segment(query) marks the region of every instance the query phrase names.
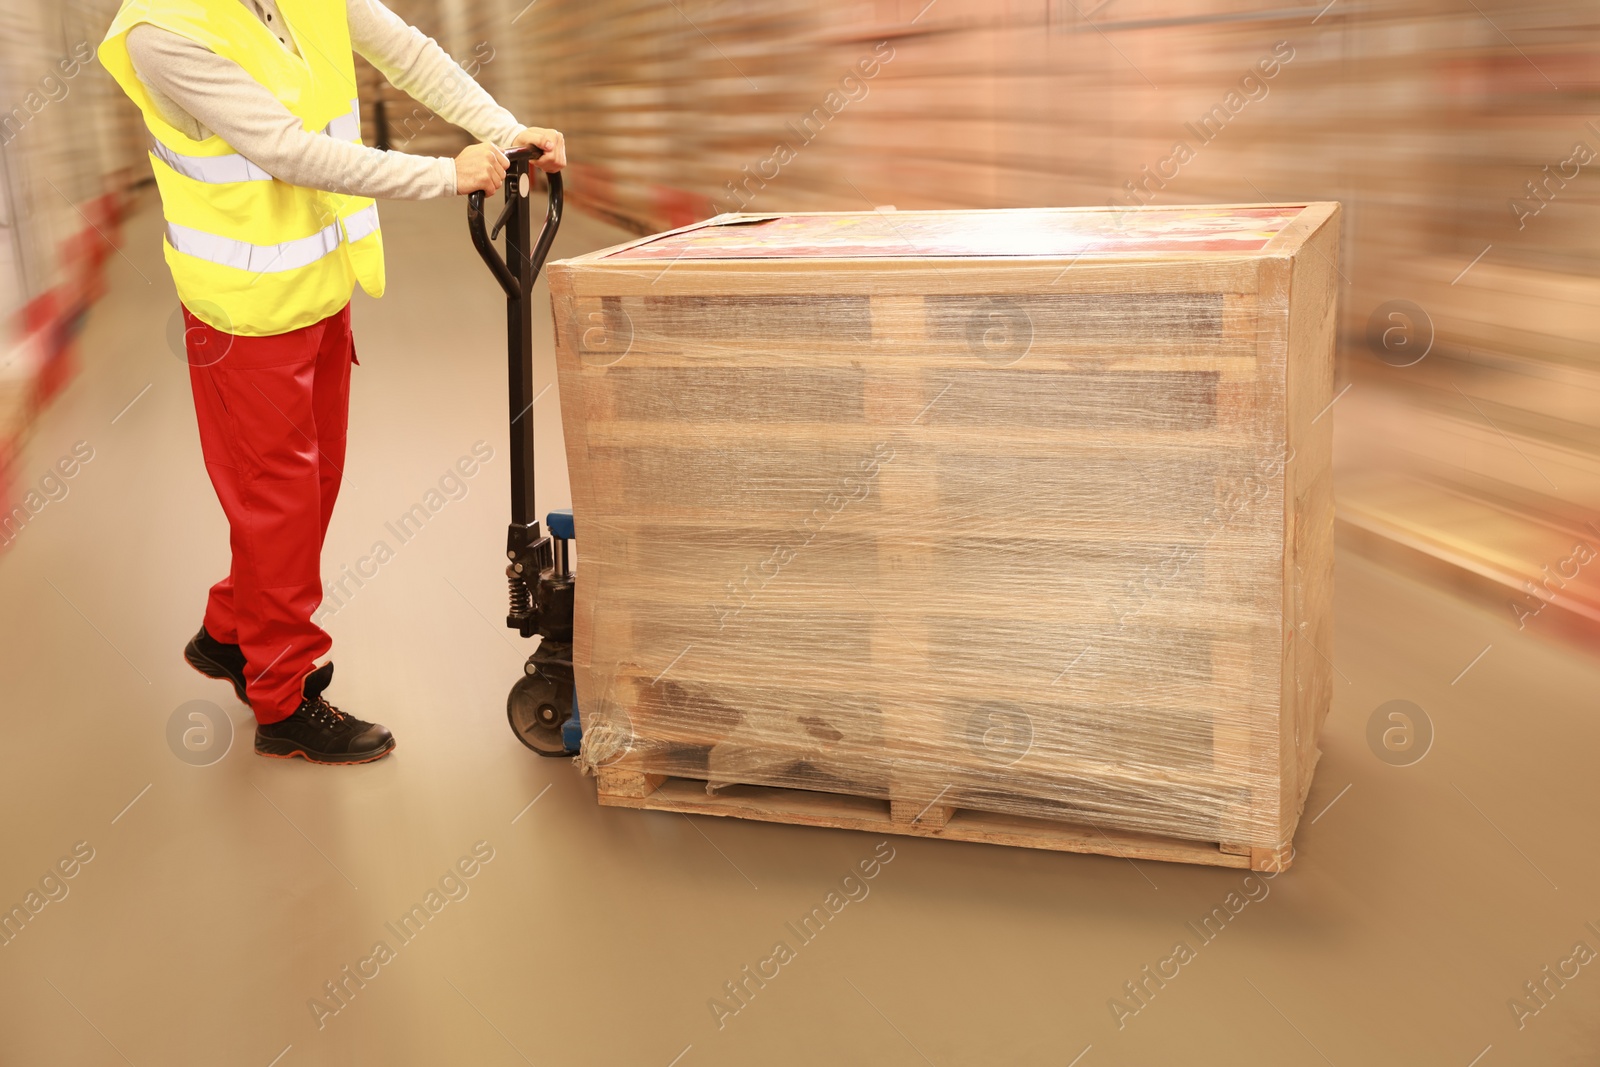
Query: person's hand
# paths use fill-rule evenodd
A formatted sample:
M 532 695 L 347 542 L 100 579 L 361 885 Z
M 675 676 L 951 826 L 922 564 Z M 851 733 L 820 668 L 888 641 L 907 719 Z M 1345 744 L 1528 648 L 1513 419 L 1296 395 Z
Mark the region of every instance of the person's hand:
M 457 195 L 463 195 L 474 192 L 494 193 L 502 187 L 509 164 L 509 160 L 501 149 L 489 143 L 480 143 L 468 146 L 455 158 Z
M 533 164 L 538 169 L 547 173 L 553 173 L 562 170 L 567 164 L 566 150 L 563 134 L 556 130 L 536 127 L 528 127 L 521 131 L 514 140 L 514 146 L 534 145 L 542 149 L 544 154 Z

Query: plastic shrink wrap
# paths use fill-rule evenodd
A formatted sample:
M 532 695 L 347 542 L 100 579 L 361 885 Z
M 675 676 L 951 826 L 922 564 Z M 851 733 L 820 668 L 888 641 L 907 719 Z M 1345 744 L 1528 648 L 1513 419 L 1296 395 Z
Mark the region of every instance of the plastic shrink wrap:
M 574 660 L 585 738 L 582 756 L 607 803 L 1266 869 L 1286 864 L 1331 694 L 1332 509 L 1330 455 L 1338 204 L 726 216 L 551 266 L 561 399 L 578 534 L 579 574 Z

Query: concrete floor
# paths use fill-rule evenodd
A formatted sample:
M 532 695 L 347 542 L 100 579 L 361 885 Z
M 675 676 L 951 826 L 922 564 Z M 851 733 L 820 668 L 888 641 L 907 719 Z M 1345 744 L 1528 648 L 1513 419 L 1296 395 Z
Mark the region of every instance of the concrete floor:
M 210 583 L 226 568 L 227 530 L 202 471 L 183 361 L 168 347 L 176 301 L 159 255 L 156 215 L 147 204 L 111 265 L 111 291 L 88 322 L 82 372 L 35 432 L 21 475 L 33 483 L 81 440 L 94 454 L 0 558 L 0 797 L 5 815 L 0 905 L 44 905 L 0 952 L 0 1063 L 23 1065 L 414 1065 L 1011 1064 L 1594 1065 L 1600 1052 L 1599 929 L 1597 663 L 1512 620 L 1346 554 L 1338 564 L 1337 694 L 1292 871 L 1267 881 L 1230 871 L 952 843 L 598 808 L 592 785 L 565 762 L 534 758 L 508 732 L 502 703 L 526 650 L 500 626 L 505 485 L 503 303 L 468 244 L 461 202 L 385 206 L 392 286 L 385 301 L 356 300 L 359 349 L 348 478 L 325 557 L 328 572 L 355 561 L 479 439 L 496 450 L 480 474 L 333 616 L 336 702 L 396 731 L 397 755 L 371 766 L 341 770 L 254 757 L 248 712 L 180 659 Z M 1430 751 L 1411 767 L 1381 761 L 1367 742 L 1369 717 L 1394 698 L 1420 705 L 1436 732 Z M 202 766 L 178 758 L 168 725 L 187 701 L 213 701 L 236 733 L 224 757 Z M 787 930 L 863 859 L 893 857 L 814 941 L 802 944 Z M 546 507 L 567 501 L 554 392 L 536 407 Z M 782 939 L 796 955 L 739 1006 L 724 990 Z M 557 247 L 564 256 L 615 242 L 624 235 L 573 214 Z M 1208 941 L 1191 926 L 1230 899 L 1238 913 Z M 417 903 L 439 908 L 407 941 L 391 928 Z M 1188 962 L 1163 964 L 1183 941 Z

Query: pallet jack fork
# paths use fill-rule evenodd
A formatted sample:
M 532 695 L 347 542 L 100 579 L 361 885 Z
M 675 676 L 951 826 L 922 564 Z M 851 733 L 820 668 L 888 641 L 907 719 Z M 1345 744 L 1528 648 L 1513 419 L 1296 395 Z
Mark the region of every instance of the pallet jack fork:
M 506 548 L 510 603 L 506 624 L 526 638 L 538 636 L 541 642 L 525 662 L 524 675 L 512 686 L 507 702 L 508 720 L 518 739 L 540 755 L 560 757 L 576 753 L 582 740 L 572 665 L 572 648 L 575 574 L 570 562 L 569 543 L 575 539 L 572 510 L 555 510 L 546 515 L 547 537 L 536 516 L 533 416 L 534 392 L 532 358 L 532 289 L 556 236 L 563 209 L 562 176 L 548 173 L 548 208 L 536 242 L 533 238 L 531 198 L 537 171 L 529 165 L 543 153 L 538 147 L 530 146 L 510 149 L 502 211 L 486 232 L 484 192 L 473 192 L 468 199 L 468 221 L 473 244 L 506 294 L 509 383 L 511 512 Z M 493 243 L 504 229 L 507 247 L 503 258 Z

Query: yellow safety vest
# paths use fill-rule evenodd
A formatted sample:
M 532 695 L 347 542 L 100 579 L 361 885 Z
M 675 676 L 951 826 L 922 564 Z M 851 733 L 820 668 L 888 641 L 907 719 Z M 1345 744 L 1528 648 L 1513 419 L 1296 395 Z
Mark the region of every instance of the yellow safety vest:
M 385 288 L 382 239 L 374 200 L 297 186 L 276 179 L 215 136 L 197 142 L 163 121 L 134 70 L 126 45 L 126 33 L 139 22 L 152 24 L 193 40 L 241 66 L 298 117 L 306 130 L 361 144 L 361 125 L 346 8 L 344 0 L 279 0 L 278 7 L 294 35 L 300 55 L 291 54 L 240 0 L 125 0 L 98 51 L 102 64 L 139 108 L 154 139 L 149 154 L 167 223 L 163 249 L 180 298 L 193 314 L 217 330 L 248 336 L 271 336 L 307 326 L 342 309 L 357 283 L 376 298 Z

